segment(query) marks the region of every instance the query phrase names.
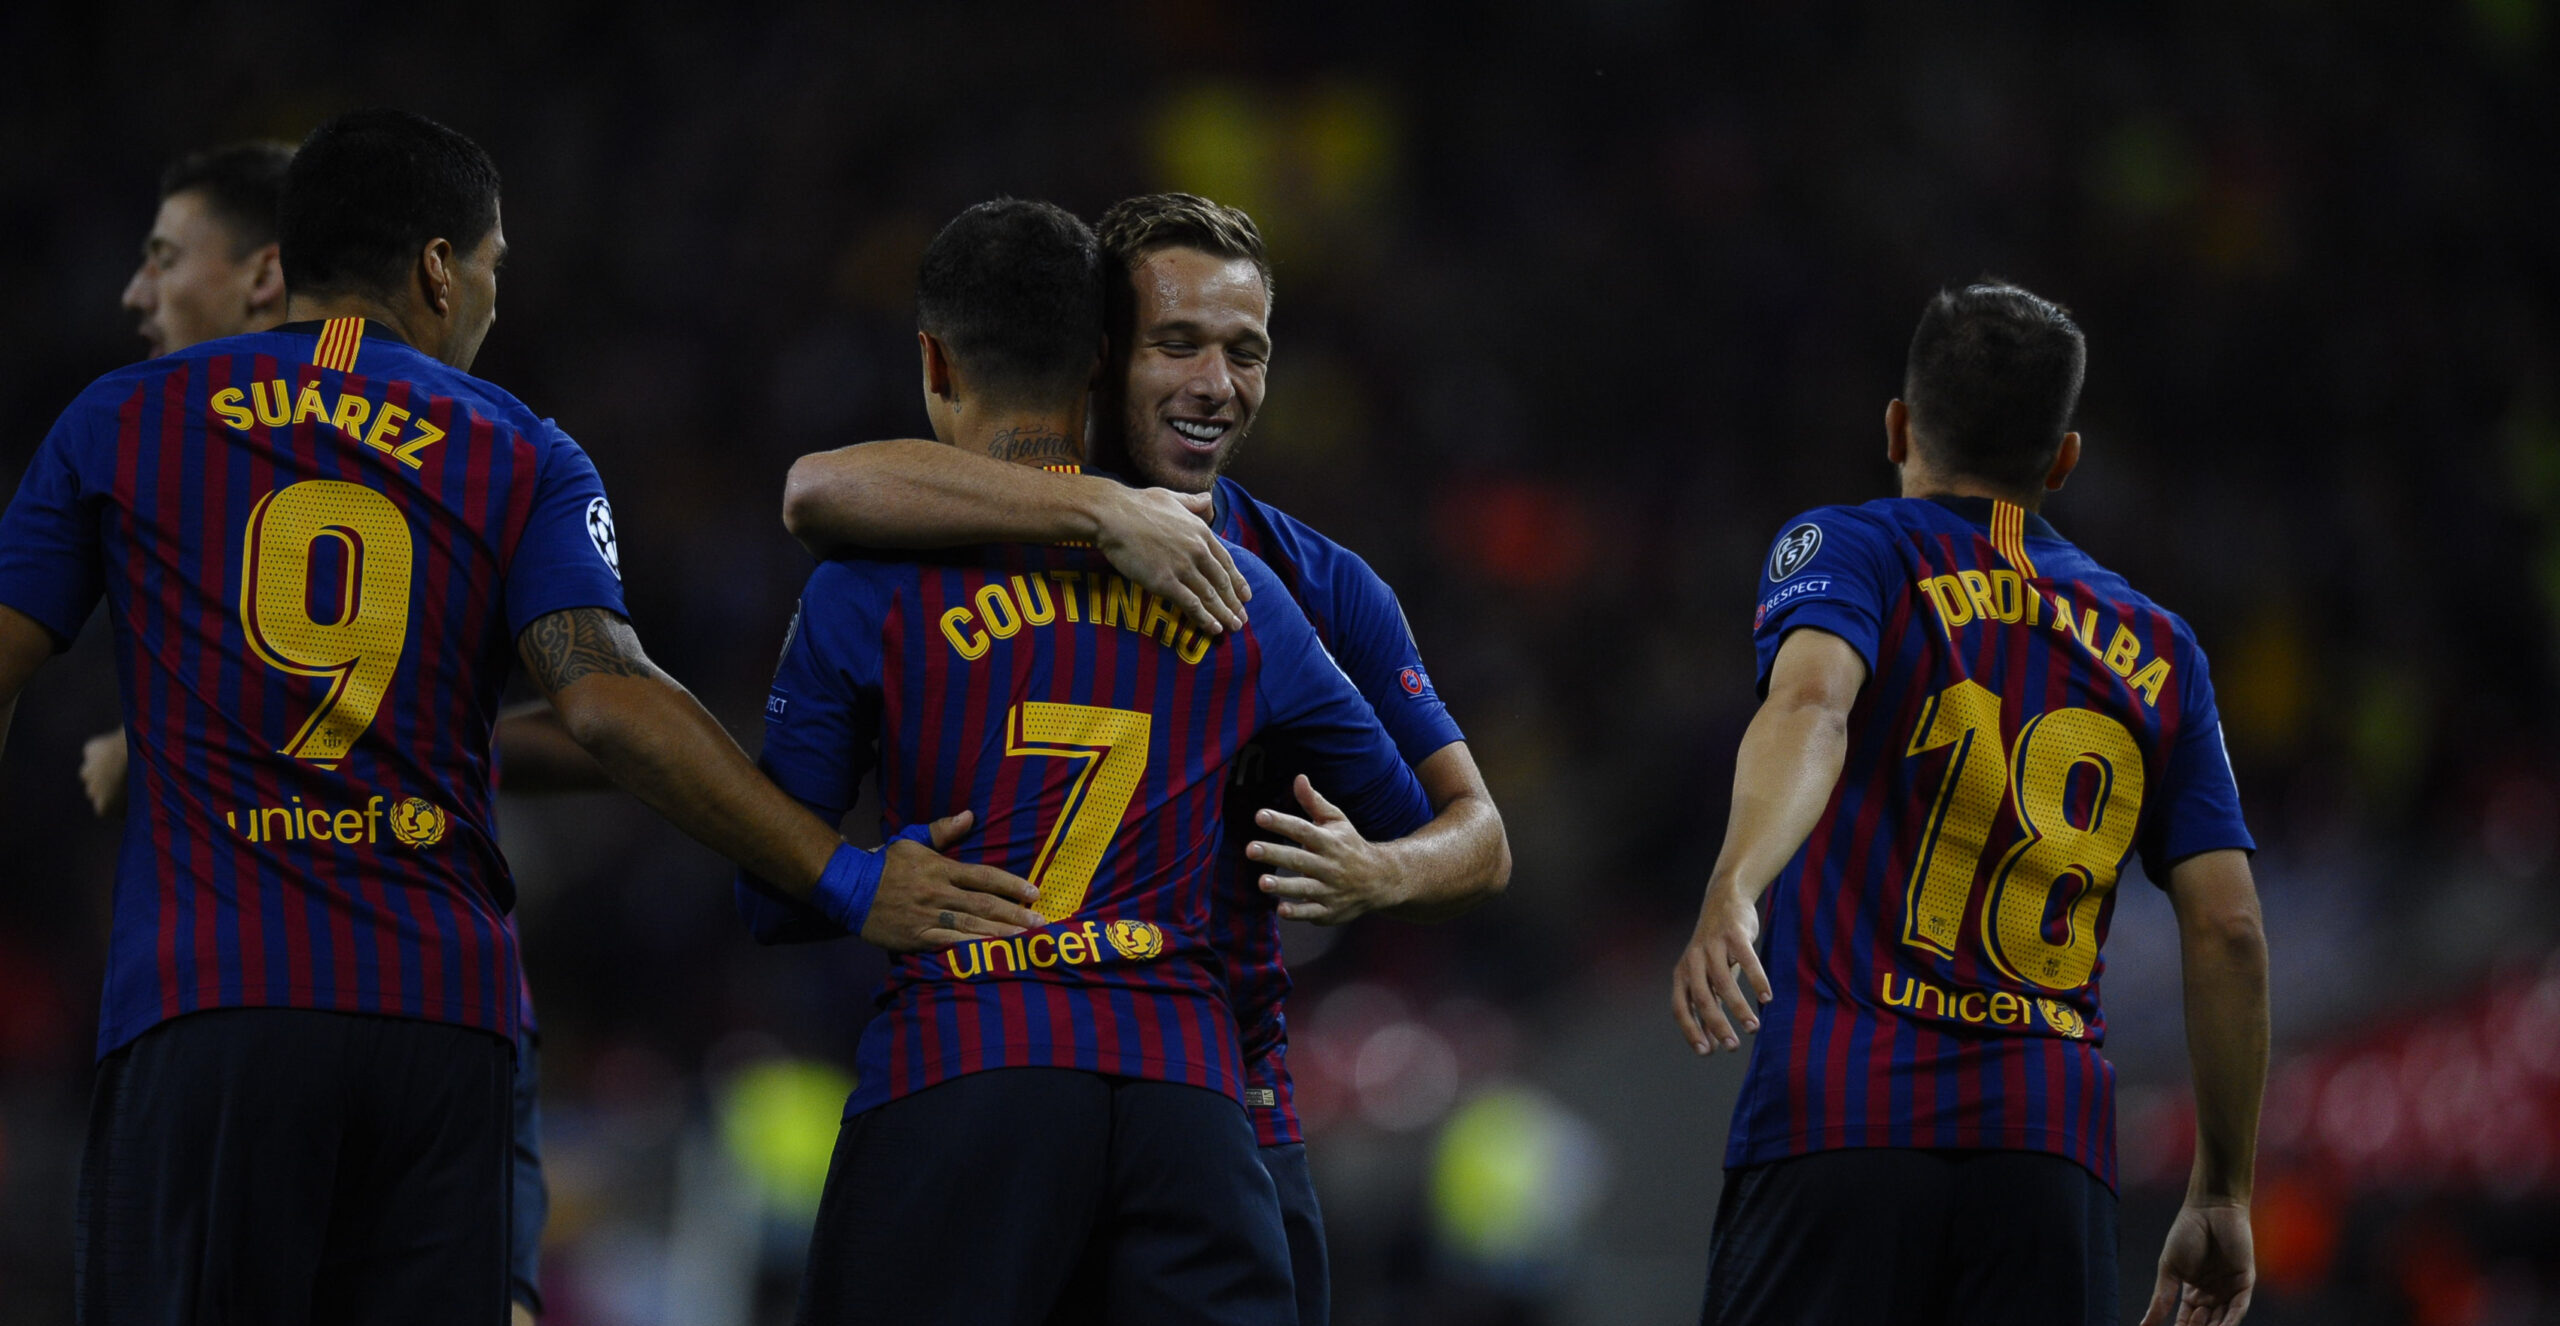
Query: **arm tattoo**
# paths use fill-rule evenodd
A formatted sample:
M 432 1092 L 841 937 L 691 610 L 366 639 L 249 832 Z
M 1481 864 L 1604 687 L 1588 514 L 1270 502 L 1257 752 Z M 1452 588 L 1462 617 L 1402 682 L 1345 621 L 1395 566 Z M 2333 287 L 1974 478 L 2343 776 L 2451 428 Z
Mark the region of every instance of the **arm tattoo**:
M 632 626 L 618 615 L 602 608 L 580 608 L 547 614 L 528 626 L 519 641 L 520 653 L 529 672 L 547 693 L 555 694 L 588 675 L 647 676 L 655 671 L 644 655 Z
M 1055 430 L 1032 427 L 1014 427 L 999 431 L 990 442 L 987 454 L 993 459 L 1015 462 L 1037 459 L 1069 464 L 1081 462 L 1081 445 Z

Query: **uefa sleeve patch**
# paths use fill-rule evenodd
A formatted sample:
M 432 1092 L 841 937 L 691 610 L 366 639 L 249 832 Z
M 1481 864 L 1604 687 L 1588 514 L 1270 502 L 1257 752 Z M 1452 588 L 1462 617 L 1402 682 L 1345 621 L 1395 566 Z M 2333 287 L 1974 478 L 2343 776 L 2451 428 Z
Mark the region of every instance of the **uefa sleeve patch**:
M 601 559 L 620 581 L 621 577 L 618 553 L 618 540 L 609 503 L 606 498 L 599 496 L 591 501 L 586 512 L 585 521 L 588 534 Z
M 1805 568 L 1818 552 L 1823 540 L 1823 534 L 1819 526 L 1811 522 L 1804 522 L 1793 527 L 1780 537 L 1772 551 L 1767 568 L 1767 577 L 1772 583 L 1785 581 Z

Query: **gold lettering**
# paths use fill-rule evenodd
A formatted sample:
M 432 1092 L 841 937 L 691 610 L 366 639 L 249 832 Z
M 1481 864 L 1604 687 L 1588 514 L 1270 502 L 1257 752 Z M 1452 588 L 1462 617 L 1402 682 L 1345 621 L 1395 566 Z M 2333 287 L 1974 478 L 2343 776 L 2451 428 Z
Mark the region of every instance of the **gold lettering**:
M 2127 626 L 2119 625 L 2104 658 L 2107 665 L 2120 676 L 2128 677 L 2132 674 L 2140 652 L 2140 643 L 2138 638 Z
M 2018 1020 L 2024 1008 L 2024 1000 L 2008 992 L 2000 992 L 1993 995 L 1990 1002 L 1990 1017 L 1993 1022 L 2005 1024 Z
M 1987 622 L 1998 619 L 2000 614 L 1988 579 L 1980 570 L 1966 569 L 1955 573 L 1976 615 Z
M 1949 631 L 1973 621 L 1975 615 L 1961 584 L 1954 575 L 1940 575 L 1929 581 Z
M 353 844 L 361 841 L 365 822 L 362 813 L 353 809 L 338 811 L 333 818 L 335 839 L 340 843 Z
M 1075 587 L 1083 578 L 1083 573 L 1073 570 L 1052 570 L 1046 573 L 1047 579 L 1056 582 L 1059 588 L 1059 603 L 1069 623 L 1078 623 L 1084 619 L 1079 615 L 1078 600 Z
M 1913 978 L 1905 978 L 1905 990 L 1899 998 L 1893 992 L 1894 975 L 1889 971 L 1882 976 L 1882 996 L 1887 1006 L 1898 1007 L 1906 1006 L 1916 993 L 1917 981 Z
M 1097 624 L 1107 626 L 1122 626 L 1138 631 L 1144 608 L 1144 590 L 1116 575 L 1108 577 L 1105 602 Z
M 2015 571 L 1998 569 L 1988 573 L 1999 620 L 2005 623 L 2015 623 L 2021 620 L 2025 612 L 2020 578 Z
M 2130 684 L 2132 688 L 2141 693 L 2147 705 L 2156 708 L 2160 691 L 2171 673 L 2170 664 L 2166 658 L 2155 658 L 2131 678 Z
M 981 587 L 974 599 L 984 620 L 986 632 L 998 638 L 1010 638 L 1020 631 L 1021 617 L 999 583 L 990 583 Z
M 317 389 L 316 383 L 305 382 L 296 401 L 292 420 L 294 424 L 315 420 L 325 422 L 328 417 L 327 408 Z
M 1084 936 L 1071 931 L 1058 936 L 1058 951 L 1060 961 L 1072 965 L 1078 965 L 1089 961 Z
M 333 427 L 351 440 L 359 437 L 371 408 L 371 404 L 365 397 L 352 393 L 343 393 L 339 396 L 332 420 Z
M 1987 1003 L 1984 995 L 1978 991 L 1964 993 L 1956 1002 L 1957 1015 L 1964 1021 L 1978 1023 L 1984 1020 L 1984 1010 L 1976 1005 Z
M 301 813 L 304 823 L 304 837 L 327 841 L 332 835 L 330 813 L 324 809 L 312 808 Z
M 386 403 L 363 439 L 365 445 L 388 454 L 392 454 L 403 423 L 410 418 L 410 413 L 404 407 Z
M 251 384 L 250 399 L 260 423 L 270 427 L 284 426 L 291 422 L 291 403 L 290 385 L 282 380 L 268 380 Z
M 443 439 L 446 435 L 445 431 L 421 416 L 414 419 L 419 431 L 417 435 L 397 448 L 394 453 L 396 459 L 413 469 L 423 469 L 423 461 L 418 454 L 425 448 Z
M 212 412 L 220 417 L 232 428 L 245 431 L 252 425 L 253 417 L 249 410 L 243 405 L 244 393 L 241 388 L 231 387 L 213 394 L 208 403 Z
M 1041 968 L 1047 968 L 1055 965 L 1058 960 L 1058 946 L 1055 942 L 1056 936 L 1045 933 L 1032 935 L 1026 942 L 1026 952 L 1032 965 Z M 1045 941 L 1050 941 L 1051 952 L 1043 958 L 1040 945 Z
M 255 814 L 260 830 L 260 841 L 276 841 L 279 837 L 279 825 L 282 829 L 282 836 L 291 837 L 293 813 L 288 807 L 260 808 Z
M 984 656 L 992 646 L 985 633 L 973 631 L 964 637 L 959 624 L 972 622 L 972 615 L 967 607 L 953 607 L 941 616 L 941 630 L 956 652 L 965 659 L 973 661 Z
M 1010 946 L 1012 941 L 999 938 L 982 942 L 987 950 L 985 972 L 991 976 L 997 973 L 998 958 L 1004 959 L 1004 969 L 1009 974 L 1025 970 L 1020 952 Z
M 2025 611 L 2025 623 L 2032 627 L 2040 624 L 2042 597 L 2030 584 L 2024 587 Z
M 1933 1016 L 1946 1016 L 1948 1000 L 1944 992 L 1933 985 L 1919 984 L 1919 997 L 1913 1000 L 1909 1006 L 1916 1011 L 1927 1011 Z M 1924 1009 L 1923 1003 L 1933 1006 Z
M 1027 577 L 1018 574 L 1011 577 L 1015 598 L 1020 607 L 1024 624 L 1039 626 L 1050 624 L 1055 619 L 1055 609 L 1051 601 L 1046 582 L 1039 576 Z
M 1183 624 L 1170 606 L 1158 595 L 1150 593 L 1146 595 L 1147 611 L 1144 624 L 1140 629 L 1141 634 L 1153 637 L 1166 646 L 1172 646 Z M 1162 622 L 1162 630 L 1158 629 L 1158 622 Z
M 965 979 L 977 976 L 983 968 L 984 956 L 982 952 L 984 941 L 959 945 L 946 951 L 946 962 L 954 977 Z M 964 970 L 961 960 L 964 954 L 969 960 Z
M 1211 645 L 1211 639 L 1193 630 L 1186 628 L 1177 647 L 1177 657 L 1187 664 L 1198 664 L 1204 659 Z

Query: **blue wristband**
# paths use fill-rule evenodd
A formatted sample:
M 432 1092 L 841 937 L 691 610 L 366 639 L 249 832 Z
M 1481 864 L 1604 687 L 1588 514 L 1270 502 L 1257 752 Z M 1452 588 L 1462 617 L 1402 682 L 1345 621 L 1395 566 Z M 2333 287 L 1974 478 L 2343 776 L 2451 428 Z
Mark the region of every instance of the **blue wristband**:
M 858 936 L 867 922 L 885 866 L 886 843 L 881 850 L 871 851 L 841 843 L 830 859 L 812 893 L 811 904 L 849 933 Z M 900 831 L 889 839 L 921 842 L 930 845 L 930 830 L 919 824 Z

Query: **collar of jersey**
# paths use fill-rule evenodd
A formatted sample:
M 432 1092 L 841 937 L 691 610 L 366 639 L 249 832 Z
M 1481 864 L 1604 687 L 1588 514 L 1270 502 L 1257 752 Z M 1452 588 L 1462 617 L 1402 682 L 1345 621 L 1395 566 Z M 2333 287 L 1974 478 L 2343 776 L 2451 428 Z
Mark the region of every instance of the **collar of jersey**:
M 371 345 L 381 341 L 408 347 L 408 343 L 386 324 L 368 317 L 365 321 L 365 344 Z M 318 337 L 325 327 L 327 320 L 312 319 L 286 323 L 270 329 L 275 332 Z
M 1972 523 L 1989 527 L 1993 514 L 1995 499 L 1963 496 L 1933 496 L 1926 499 L 1946 508 Z M 2053 539 L 2062 537 L 2037 511 L 2023 511 L 2022 527 L 2025 535 Z

